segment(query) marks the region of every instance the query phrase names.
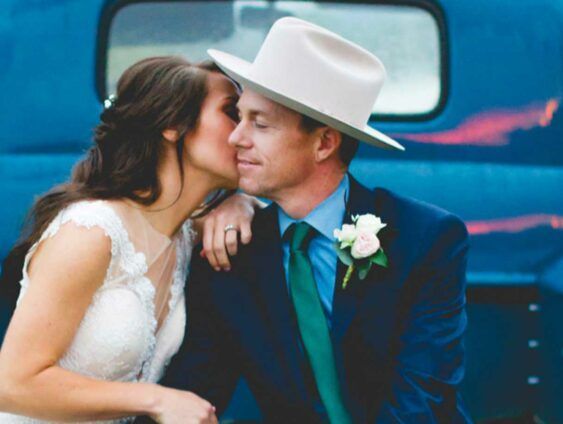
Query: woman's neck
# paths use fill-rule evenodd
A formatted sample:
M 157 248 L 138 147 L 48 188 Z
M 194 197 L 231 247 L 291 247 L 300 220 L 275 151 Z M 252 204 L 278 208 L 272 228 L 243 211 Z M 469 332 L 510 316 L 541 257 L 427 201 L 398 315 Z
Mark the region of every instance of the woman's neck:
M 153 227 L 159 232 L 171 238 L 179 229 L 182 225 L 205 200 L 208 195 L 214 190 L 218 188 L 206 176 L 188 169 L 185 173 L 183 179 L 184 183 L 182 188 L 180 172 L 169 172 L 163 171 L 159 176 L 162 190 L 160 196 L 153 204 L 146 206 L 135 202 L 134 206 L 138 209 Z

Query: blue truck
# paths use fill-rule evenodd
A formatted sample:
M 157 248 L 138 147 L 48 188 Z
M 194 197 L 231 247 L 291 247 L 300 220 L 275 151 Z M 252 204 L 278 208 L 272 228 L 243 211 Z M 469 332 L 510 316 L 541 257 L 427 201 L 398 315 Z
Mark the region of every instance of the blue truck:
M 469 325 L 466 341 L 467 373 L 461 391 L 476 422 L 563 423 L 563 109 L 563 0 L 415 0 L 349 1 L 265 1 L 1 0 L 0 13 L 0 259 L 4 258 L 18 236 L 24 217 L 36 196 L 68 178 L 72 165 L 88 147 L 105 99 L 113 92 L 117 78 L 128 65 L 145 56 L 179 54 L 197 62 L 206 58 L 205 50 L 213 46 L 252 60 L 270 25 L 281 16 L 297 16 L 333 29 L 377 54 L 386 65 L 389 78 L 371 118 L 379 129 L 397 138 L 406 148 L 406 152 L 389 152 L 362 146 L 352 165 L 352 173 L 367 186 L 382 186 L 438 205 L 459 215 L 466 222 L 471 238 L 467 290 Z M 242 381 L 223 419 L 228 420 L 259 420 L 259 412 Z M 0 299 L 0 331 L 4 332 L 12 310 L 8 299 Z

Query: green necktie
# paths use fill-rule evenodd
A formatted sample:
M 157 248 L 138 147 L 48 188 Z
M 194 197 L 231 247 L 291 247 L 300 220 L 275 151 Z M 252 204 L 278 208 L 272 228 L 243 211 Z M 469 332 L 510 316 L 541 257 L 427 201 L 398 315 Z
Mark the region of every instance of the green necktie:
M 352 422 L 345 408 L 336 371 L 333 350 L 327 322 L 322 307 L 309 258 L 307 254 L 307 245 L 313 235 L 313 228 L 303 221 L 293 225 L 293 233 L 290 243 L 289 273 L 289 286 L 296 313 L 303 344 L 311 365 L 321 399 L 324 405 L 331 424 L 343 424 Z

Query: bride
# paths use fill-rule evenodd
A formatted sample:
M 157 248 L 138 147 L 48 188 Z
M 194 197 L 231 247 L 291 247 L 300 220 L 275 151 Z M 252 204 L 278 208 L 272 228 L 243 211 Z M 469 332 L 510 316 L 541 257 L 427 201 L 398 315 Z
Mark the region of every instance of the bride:
M 3 284 L 21 284 L 18 302 L 0 352 L 0 411 L 0 423 L 76 422 L 95 421 L 120 422 L 137 415 L 148 415 L 159 423 L 193 422 L 216 423 L 214 407 L 193 393 L 171 389 L 156 384 L 170 359 L 177 351 L 183 339 L 186 316 L 183 288 L 192 248 L 198 241 L 198 221 L 192 218 L 205 215 L 227 195 L 212 195 L 237 188 L 236 152 L 226 142 L 236 123 L 237 88 L 211 64 L 193 65 L 178 57 L 156 57 L 143 60 L 128 68 L 118 82 L 117 95 L 108 103 L 95 132 L 95 144 L 75 167 L 71 181 L 54 189 L 35 203 L 28 230 L 3 263 Z M 242 195 L 230 197 L 227 209 L 237 224 L 248 227 L 256 200 Z M 212 259 L 218 264 L 219 253 Z

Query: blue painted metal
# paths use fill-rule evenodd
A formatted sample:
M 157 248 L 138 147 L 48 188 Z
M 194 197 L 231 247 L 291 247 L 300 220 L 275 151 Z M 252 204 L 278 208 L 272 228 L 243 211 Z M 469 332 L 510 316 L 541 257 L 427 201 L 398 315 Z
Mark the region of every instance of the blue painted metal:
M 425 2 L 442 10 L 445 20 L 445 67 L 448 77 L 444 107 L 436 117 L 420 121 L 373 121 L 376 127 L 399 138 L 408 150 L 402 154 L 362 147 L 351 169 L 367 185 L 379 185 L 435 203 L 460 215 L 468 225 L 472 237 L 469 270 L 470 327 L 468 337 L 468 375 L 464 392 L 476 419 L 537 413 L 549 422 L 563 422 L 563 409 L 557 401 L 563 399 L 562 332 L 554 322 L 562 323 L 563 268 L 563 0 L 471 0 L 439 0 Z M 0 216 L 0 258 L 4 257 L 18 234 L 19 225 L 34 196 L 68 177 L 72 164 L 86 148 L 102 107 L 95 85 L 99 20 L 106 0 L 3 0 L 0 12 L 0 190 L 5 200 Z M 472 299 L 472 291 L 485 287 L 495 288 L 491 295 Z M 505 302 L 505 290 L 516 290 L 522 297 Z M 537 350 L 530 350 L 527 339 L 540 340 Z M 528 302 L 538 302 L 539 311 L 529 311 Z M 528 384 L 528 377 L 540 376 L 540 384 Z

